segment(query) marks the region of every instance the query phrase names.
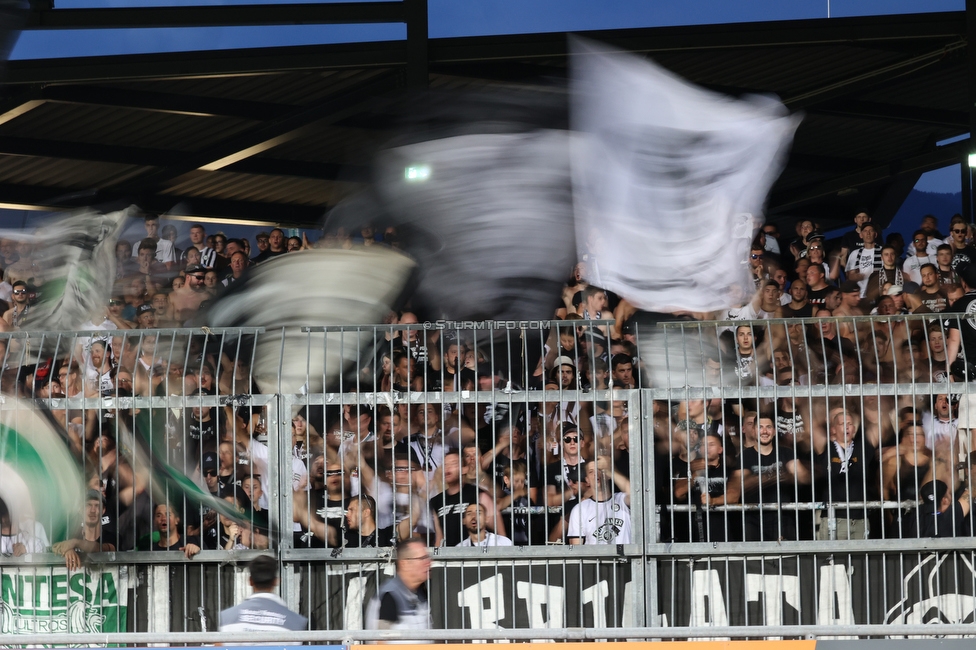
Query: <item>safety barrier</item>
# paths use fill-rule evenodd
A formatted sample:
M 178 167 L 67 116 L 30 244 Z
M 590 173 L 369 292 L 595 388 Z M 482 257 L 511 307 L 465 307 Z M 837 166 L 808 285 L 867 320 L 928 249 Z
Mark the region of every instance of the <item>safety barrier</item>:
M 364 628 L 365 604 L 394 569 L 391 547 L 353 547 L 371 526 L 359 494 L 370 495 L 373 523 L 388 536 L 418 533 L 452 545 L 432 547 L 430 639 L 573 639 L 572 631 L 600 631 L 585 637 L 646 639 L 901 636 L 929 633 L 976 635 L 976 549 L 966 502 L 972 482 L 967 425 L 972 374 L 947 362 L 945 348 L 969 321 L 939 316 L 675 323 L 623 333 L 610 321 L 557 321 L 482 329 L 482 324 L 425 324 L 288 330 L 165 330 L 3 335 L 0 416 L 7 428 L 26 427 L 23 412 L 39 413 L 75 452 L 83 476 L 108 496 L 101 521 L 115 550 L 83 553 L 77 571 L 45 548 L 79 532 L 83 506 L 69 525 L 39 507 L 33 512 L 47 545 L 29 520 L 14 520 L 25 553 L 0 557 L 1 631 L 68 644 L 86 633 L 106 642 L 210 642 L 221 611 L 247 594 L 245 563 L 263 551 L 280 560 L 282 597 L 310 620 L 310 634 L 289 640 L 347 641 L 380 638 Z M 511 546 L 451 547 L 489 532 L 515 539 Z M 240 511 L 235 520 L 205 500 L 212 493 Z M 943 516 L 932 511 L 942 497 L 934 481 L 945 483 L 949 506 Z M 186 499 L 184 473 L 200 494 Z M 193 540 L 202 550 L 188 559 L 184 551 Z

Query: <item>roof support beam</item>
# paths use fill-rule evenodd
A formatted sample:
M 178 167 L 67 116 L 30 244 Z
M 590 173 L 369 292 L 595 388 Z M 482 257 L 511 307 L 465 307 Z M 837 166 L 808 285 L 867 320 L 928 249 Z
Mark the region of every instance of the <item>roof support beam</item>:
M 923 124 L 940 127 L 959 129 L 962 133 L 969 129 L 969 116 L 963 111 L 953 111 L 901 105 L 896 105 L 874 102 L 845 100 L 841 103 L 832 104 L 816 108 L 813 112 L 828 115 L 905 123 Z
M 213 171 L 225 168 L 305 134 L 313 123 L 328 124 L 338 121 L 375 103 L 378 97 L 399 86 L 401 77 L 396 74 L 385 74 L 320 104 L 295 110 L 288 115 L 217 144 L 204 151 L 183 156 L 180 162 L 142 176 L 112 189 L 114 193 L 134 195 L 152 194 L 184 174 L 197 170 Z
M 32 157 L 40 157 L 153 167 L 169 167 L 178 164 L 188 156 L 184 152 L 136 147 L 46 140 L 5 136 L 0 136 L 0 155 Z M 287 176 L 325 180 L 337 180 L 347 182 L 360 182 L 366 179 L 367 167 L 357 165 L 252 157 L 227 166 L 226 170 L 230 172 L 276 176 Z
M 769 201 L 769 213 L 781 213 L 843 192 L 852 190 L 906 174 L 919 174 L 956 163 L 963 151 L 968 150 L 970 143 L 966 140 L 937 148 L 927 153 L 882 165 L 878 165 L 802 190 L 774 194 Z
M 394 23 L 405 22 L 404 3 L 399 1 L 382 2 L 307 3 L 178 7 L 134 7 L 67 9 L 32 9 L 25 29 L 65 29 L 195 27 L 313 24 Z
M 960 39 L 933 50 L 878 68 L 837 80 L 823 86 L 806 91 L 784 99 L 783 103 L 793 110 L 811 107 L 837 98 L 846 96 L 855 91 L 862 92 L 868 88 L 927 69 L 944 61 L 949 55 L 962 52 L 966 47 L 965 40 Z
M 82 85 L 46 86 L 39 94 L 44 100 L 61 103 L 114 107 L 183 115 L 211 117 L 230 117 L 258 121 L 272 120 L 295 108 L 292 106 L 261 102 L 215 98 L 146 91 Z

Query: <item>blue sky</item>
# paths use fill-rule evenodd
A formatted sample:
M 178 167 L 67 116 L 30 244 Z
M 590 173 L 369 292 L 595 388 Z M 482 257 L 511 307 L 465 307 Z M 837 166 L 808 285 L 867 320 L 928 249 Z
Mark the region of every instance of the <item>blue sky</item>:
M 442 37 L 585 30 L 817 18 L 833 17 L 963 10 L 966 0 L 487 0 L 429 0 L 430 37 Z M 403 25 L 326 26 L 309 26 L 182 29 L 43 31 L 25 32 L 12 53 L 13 59 L 24 59 L 107 54 L 183 51 L 399 39 L 406 37 Z M 220 5 L 273 3 L 275 0 L 55 0 L 56 8 Z M 317 0 L 287 0 L 291 2 L 311 2 Z

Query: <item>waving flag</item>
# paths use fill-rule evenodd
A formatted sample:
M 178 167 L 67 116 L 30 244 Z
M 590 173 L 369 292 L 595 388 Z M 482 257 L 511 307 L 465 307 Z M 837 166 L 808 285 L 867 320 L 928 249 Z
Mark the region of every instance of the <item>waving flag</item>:
M 571 123 L 573 128 L 572 168 L 577 237 L 580 253 L 590 254 L 592 282 L 617 293 L 644 310 L 670 312 L 678 310 L 707 311 L 731 307 L 732 286 L 738 285 L 751 295 L 746 260 L 755 231 L 762 223 L 761 213 L 767 192 L 778 176 L 799 119 L 773 98 L 754 96 L 736 100 L 694 86 L 639 56 L 601 50 L 577 40 L 573 59 Z

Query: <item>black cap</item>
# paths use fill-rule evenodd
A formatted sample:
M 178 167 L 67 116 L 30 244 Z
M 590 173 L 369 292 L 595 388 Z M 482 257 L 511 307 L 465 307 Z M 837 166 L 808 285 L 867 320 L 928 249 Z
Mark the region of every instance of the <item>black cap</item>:
M 920 500 L 932 502 L 938 505 L 948 492 L 948 485 L 944 482 L 940 480 L 934 480 L 923 485 L 919 490 Z
M 970 289 L 976 288 L 976 264 L 969 262 L 960 262 L 955 268 L 955 270 L 959 276 L 963 279 Z
M 216 471 L 219 466 L 217 453 L 213 452 L 205 452 L 201 462 L 201 467 L 202 471 L 212 470 Z
M 848 280 L 840 284 L 840 291 L 843 293 L 860 293 L 860 287 L 858 283 L 854 281 Z
M 196 273 L 205 272 L 207 271 L 206 267 L 200 264 L 191 264 L 186 267 L 185 272 L 188 275 Z
M 155 311 L 151 304 L 145 303 L 147 304 L 140 305 L 137 309 L 137 315 L 141 315 L 141 314 Z

